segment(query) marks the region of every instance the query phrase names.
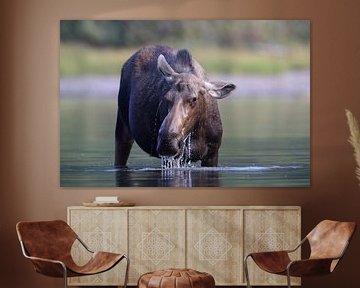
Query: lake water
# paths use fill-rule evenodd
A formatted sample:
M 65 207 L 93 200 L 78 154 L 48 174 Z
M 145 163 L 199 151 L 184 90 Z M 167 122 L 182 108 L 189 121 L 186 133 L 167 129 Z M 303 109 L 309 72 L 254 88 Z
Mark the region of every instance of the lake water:
M 224 133 L 219 155 L 219 167 L 209 168 L 198 167 L 182 169 L 161 169 L 161 160 L 149 156 L 134 143 L 128 162 L 128 169 L 117 170 L 113 168 L 114 154 L 114 135 L 116 116 L 116 98 L 102 97 L 61 97 L 61 154 L 60 181 L 62 187 L 225 187 L 305 187 L 310 185 L 310 100 L 309 96 L 299 97 L 240 97 L 234 96 L 218 101 L 223 124 Z

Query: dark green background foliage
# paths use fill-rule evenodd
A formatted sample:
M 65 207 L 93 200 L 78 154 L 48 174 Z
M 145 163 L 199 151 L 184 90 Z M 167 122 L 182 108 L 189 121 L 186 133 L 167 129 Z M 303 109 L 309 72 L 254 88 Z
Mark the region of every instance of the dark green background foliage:
M 61 75 L 102 74 L 118 74 L 120 65 L 126 61 L 138 48 L 150 44 L 161 44 L 179 48 L 187 48 L 209 73 L 274 75 L 291 70 L 308 70 L 310 65 L 310 21 L 304 20 L 167 20 L 123 20 L 62 20 L 61 25 L 61 61 L 60 65 Z
M 191 43 L 191 45 L 208 45 L 222 47 L 235 47 L 240 45 L 244 48 L 253 48 L 261 44 L 275 44 L 288 45 L 292 43 L 303 44 L 309 43 L 310 21 L 282 20 L 276 21 L 272 20 L 226 21 L 223 20 L 199 21 L 158 21 L 154 20 L 138 21 L 130 21 L 110 20 L 103 21 L 81 20 L 65 20 L 61 22 L 61 42 L 79 42 L 96 46 L 113 47 L 130 47 L 142 45 L 150 43 L 164 42 L 176 43 L 185 41 Z

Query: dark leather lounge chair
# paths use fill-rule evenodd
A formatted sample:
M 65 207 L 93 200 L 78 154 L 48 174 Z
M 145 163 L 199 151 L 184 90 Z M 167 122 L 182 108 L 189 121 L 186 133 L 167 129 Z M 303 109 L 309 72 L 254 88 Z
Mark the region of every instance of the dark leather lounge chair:
M 251 253 L 244 258 L 244 270 L 247 283 L 247 287 L 250 287 L 249 277 L 247 263 L 248 258 L 251 257 L 260 268 L 267 272 L 282 275 L 287 275 L 288 288 L 291 288 L 290 276 L 301 277 L 328 274 L 334 271 L 335 268 L 343 256 L 348 246 L 356 227 L 356 223 L 352 222 L 341 222 L 328 220 L 324 220 L 317 225 L 301 242 L 295 249 L 284 251 L 276 251 Z M 288 253 L 293 252 L 299 248 L 299 247 L 308 240 L 311 249 L 311 253 L 309 259 L 291 261 Z
M 64 284 L 67 288 L 67 277 L 72 277 L 85 276 L 104 272 L 111 269 L 123 259 L 127 261 L 126 271 L 124 284 L 124 288 L 126 288 L 128 276 L 129 259 L 126 255 L 106 252 L 93 252 L 85 245 L 67 223 L 61 220 L 56 220 L 52 221 L 28 222 L 17 222 L 16 229 L 23 253 L 26 258 L 30 259 L 36 271 L 46 276 L 64 278 Z M 71 247 L 77 239 L 92 255 L 91 259 L 83 266 L 78 266 L 71 257 Z

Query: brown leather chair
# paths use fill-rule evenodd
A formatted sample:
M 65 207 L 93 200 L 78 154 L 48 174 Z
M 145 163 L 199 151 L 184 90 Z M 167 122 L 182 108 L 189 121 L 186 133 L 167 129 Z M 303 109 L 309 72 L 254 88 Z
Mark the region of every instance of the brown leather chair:
M 16 228 L 22 251 L 25 257 L 30 259 L 36 271 L 46 276 L 64 278 L 64 284 L 67 288 L 67 277 L 71 277 L 86 276 L 101 273 L 111 269 L 123 259 L 126 259 L 127 263 L 124 284 L 124 288 L 126 288 L 128 276 L 129 259 L 126 255 L 106 252 L 93 252 L 85 245 L 67 223 L 61 220 L 56 220 L 52 221 L 28 222 L 21 222 L 17 223 Z M 73 244 L 77 239 L 84 247 L 88 251 L 93 255 L 90 259 L 84 266 L 78 266 L 74 261 L 71 255 L 71 249 Z
M 251 253 L 244 258 L 244 269 L 247 287 L 251 287 L 248 273 L 247 260 L 250 256 L 258 266 L 263 270 L 270 273 L 282 275 L 287 275 L 287 279 L 288 287 L 291 288 L 290 276 L 299 277 L 321 275 L 328 274 L 334 271 L 335 268 L 343 256 L 348 246 L 356 227 L 356 223 L 352 222 L 341 222 L 328 220 L 324 220 L 317 225 L 301 242 L 297 247 L 291 250 L 281 251 L 275 251 Z M 292 261 L 288 253 L 294 252 L 308 240 L 311 251 L 310 257 L 306 259 Z

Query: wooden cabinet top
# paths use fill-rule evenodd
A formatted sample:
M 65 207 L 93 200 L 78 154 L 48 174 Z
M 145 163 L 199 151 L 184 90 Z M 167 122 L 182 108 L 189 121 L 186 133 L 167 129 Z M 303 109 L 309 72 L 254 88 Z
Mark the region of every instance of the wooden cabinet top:
M 69 206 L 68 209 L 138 209 L 142 210 L 147 209 L 151 210 L 154 209 L 158 210 L 162 209 L 167 210 L 188 210 L 186 209 L 204 210 L 202 209 L 209 210 L 207 209 L 213 210 L 217 209 L 224 210 L 237 210 L 241 209 L 252 210 L 273 209 L 290 210 L 300 210 L 302 206 L 143 206 L 121 207 L 96 207 L 74 206 Z

